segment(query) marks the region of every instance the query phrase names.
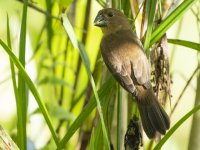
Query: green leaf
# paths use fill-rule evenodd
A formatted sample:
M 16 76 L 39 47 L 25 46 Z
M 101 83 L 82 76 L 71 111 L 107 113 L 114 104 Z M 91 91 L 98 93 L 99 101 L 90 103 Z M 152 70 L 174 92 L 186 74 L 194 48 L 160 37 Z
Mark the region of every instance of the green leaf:
M 19 100 L 18 99 L 18 92 L 17 83 L 15 75 L 15 70 L 14 65 L 10 57 L 10 65 L 11 71 L 12 81 L 14 92 L 15 97 L 16 101 L 16 104 Z M 9 21 L 8 13 L 7 15 L 7 38 L 8 48 L 9 46 L 11 50 L 12 47 L 11 42 L 10 32 Z
M 101 107 L 99 97 L 97 93 L 97 91 L 94 80 L 92 76 L 92 74 L 90 70 L 90 66 L 89 59 L 85 50 L 84 46 L 79 42 L 78 41 L 76 37 L 73 29 L 66 15 L 62 14 L 63 25 L 73 45 L 75 49 L 79 50 L 80 55 L 82 59 L 84 65 L 86 69 L 88 76 L 90 80 L 95 97 L 97 103 L 97 107 L 100 117 L 102 125 L 102 129 L 104 137 L 104 139 L 106 142 L 107 148 L 110 149 L 110 145 L 106 129 Z
M 118 101 L 117 106 L 117 150 L 120 150 L 122 146 L 121 147 L 123 139 L 122 128 L 122 121 L 123 123 L 122 119 L 123 121 L 122 116 L 122 87 L 120 87 L 119 83 L 118 86 L 118 99 L 117 103 Z
M 151 37 L 153 26 L 154 18 L 156 10 L 157 0 L 150 0 L 148 1 L 147 2 L 147 8 L 148 12 L 147 10 L 148 16 L 148 21 L 146 35 L 145 37 L 144 48 L 146 51 L 149 47 L 149 43 L 150 44 Z
M 94 128 L 92 128 L 92 132 L 89 144 L 87 149 L 90 150 L 94 150 L 97 146 L 95 144 L 95 137 L 97 137 L 96 134 L 96 132 Z
M 52 23 L 52 19 L 48 16 L 46 16 L 46 22 L 47 36 L 47 45 L 50 53 L 52 53 L 52 44 L 53 32 Z M 46 1 L 47 12 L 51 13 L 52 11 L 53 4 L 51 0 L 46 0 L 45 3 Z
M 200 105 L 199 105 L 195 107 L 180 119 L 167 133 L 155 147 L 154 150 L 160 150 L 164 144 L 170 137 L 183 123 L 191 116 L 195 113 L 200 110 Z
M 36 100 L 36 102 L 37 102 L 40 109 L 44 117 L 44 118 L 46 121 L 51 133 L 54 140 L 57 146 L 59 141 L 55 131 L 54 130 L 53 125 L 50 118 L 49 114 L 42 100 L 41 99 L 36 87 L 35 86 L 26 72 L 24 68 L 20 62 L 10 49 L 0 38 L 0 44 L 4 49 L 12 60 L 18 69 L 22 76 L 24 80 L 28 86 Z
M 17 107 L 18 127 L 17 133 L 18 145 L 20 149 L 25 150 L 27 146 L 26 145 L 27 141 L 26 143 L 27 136 L 26 133 L 26 129 L 27 111 L 28 99 L 27 95 L 26 85 L 21 74 L 21 72 L 19 72 L 18 75 L 18 98 L 16 99 L 17 101 Z M 25 58 L 26 40 L 26 26 L 27 14 L 28 0 L 25 0 L 23 6 L 23 10 L 21 28 L 20 34 L 19 49 L 19 60 L 24 68 L 25 66 Z
M 153 32 L 151 38 L 150 45 L 148 46 L 151 46 L 160 39 L 173 24 L 185 13 L 188 9 L 192 7 L 193 4 L 197 1 L 199 0 L 186 0 L 182 2 L 170 15 L 163 20 Z
M 200 51 L 200 44 L 198 43 L 188 41 L 184 40 L 174 39 L 168 39 L 169 44 L 170 43 L 179 45 L 187 47 L 195 50 Z

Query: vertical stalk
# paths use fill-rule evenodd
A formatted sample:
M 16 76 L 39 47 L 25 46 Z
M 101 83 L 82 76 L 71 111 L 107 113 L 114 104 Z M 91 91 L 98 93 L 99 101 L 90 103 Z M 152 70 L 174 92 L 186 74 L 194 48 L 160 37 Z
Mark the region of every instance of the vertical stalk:
M 151 36 L 153 28 L 154 19 L 156 12 L 156 10 L 157 0 L 149 0 L 151 1 L 147 1 L 147 7 L 148 17 L 148 21 L 146 33 L 144 44 L 144 47 L 145 51 L 149 48 L 150 44 Z
M 117 107 L 117 150 L 120 150 L 122 147 L 123 136 L 122 135 L 122 89 L 118 83 L 118 92 Z
M 198 150 L 200 146 L 200 133 L 199 135 L 200 131 L 200 111 L 197 112 L 193 115 L 192 124 L 190 135 L 188 149 L 193 150 Z M 196 106 L 200 105 L 200 91 L 199 93 L 200 89 L 200 73 L 198 73 L 197 82 L 196 95 L 195 102 L 195 106 Z
M 17 83 L 15 75 L 15 69 L 14 64 L 11 59 L 10 57 L 10 65 L 11 69 L 12 81 L 14 92 L 15 98 L 17 102 L 18 96 L 18 92 Z M 10 33 L 9 18 L 7 14 L 7 40 L 8 46 L 11 50 L 12 48 Z
M 61 85 L 60 96 L 58 102 L 58 103 L 61 107 L 63 103 L 64 91 L 64 85 Z M 67 38 L 66 46 L 64 54 L 64 60 L 62 61 L 66 62 L 67 56 L 67 51 L 69 43 L 69 39 Z M 62 70 L 62 74 L 61 78 L 64 79 L 65 79 L 66 70 L 66 66 L 64 64 Z
M 26 123 L 27 109 L 28 101 L 27 96 L 26 85 L 24 80 L 20 72 L 19 71 L 18 78 L 18 93 L 19 99 L 17 99 L 17 107 L 18 125 L 18 134 L 17 132 L 18 145 L 21 150 L 25 150 L 26 148 Z M 27 12 L 28 0 L 25 0 L 23 6 L 23 11 L 21 29 L 20 34 L 19 51 L 19 60 L 25 69 L 25 57 L 26 39 L 26 26 Z

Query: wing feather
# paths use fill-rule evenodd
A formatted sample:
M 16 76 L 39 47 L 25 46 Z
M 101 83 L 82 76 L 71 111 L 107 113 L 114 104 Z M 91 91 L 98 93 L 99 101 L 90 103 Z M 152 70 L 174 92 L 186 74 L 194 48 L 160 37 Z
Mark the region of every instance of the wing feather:
M 123 64 L 117 64 L 109 63 L 111 64 L 106 64 L 108 68 L 112 73 L 113 75 L 121 85 L 123 87 L 128 91 L 131 93 L 134 93 L 135 91 L 135 87 L 133 81 L 131 77 L 128 73 L 127 70 Z
M 141 51 L 138 57 L 133 57 L 135 58 L 131 60 L 132 67 L 133 73 L 134 71 L 134 76 L 138 83 L 142 85 L 145 85 L 146 88 L 149 88 L 150 84 L 150 67 L 147 59 L 143 51 Z

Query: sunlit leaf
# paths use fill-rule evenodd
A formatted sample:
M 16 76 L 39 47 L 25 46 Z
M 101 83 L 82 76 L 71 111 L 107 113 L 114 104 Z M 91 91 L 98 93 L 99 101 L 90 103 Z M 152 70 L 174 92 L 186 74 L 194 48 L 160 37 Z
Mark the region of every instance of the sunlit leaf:
M 26 147 L 26 142 L 27 136 L 26 129 L 27 111 L 28 101 L 27 97 L 28 93 L 27 92 L 26 85 L 22 76 L 21 72 L 20 71 L 18 74 L 18 97 L 20 97 L 16 99 L 17 101 L 17 108 L 18 126 L 17 138 L 18 136 L 18 145 L 20 149 L 25 150 L 27 146 Z M 27 14 L 28 0 L 26 0 L 24 1 L 22 18 L 20 34 L 19 49 L 19 60 L 23 67 L 25 66 L 25 58 L 26 40 L 26 28 L 27 24 L 26 22 L 27 18 Z
M 169 43 L 183 46 L 190 48 L 195 50 L 200 51 L 200 44 L 198 43 L 193 42 L 184 40 L 174 39 L 168 39 L 168 41 Z
M 166 32 L 177 20 L 181 18 L 186 11 L 191 8 L 192 5 L 197 1 L 199 0 L 186 0 L 182 2 L 173 12 L 160 23 L 153 32 L 151 38 L 150 44 L 149 46 L 153 45 L 156 42 L 163 36 Z

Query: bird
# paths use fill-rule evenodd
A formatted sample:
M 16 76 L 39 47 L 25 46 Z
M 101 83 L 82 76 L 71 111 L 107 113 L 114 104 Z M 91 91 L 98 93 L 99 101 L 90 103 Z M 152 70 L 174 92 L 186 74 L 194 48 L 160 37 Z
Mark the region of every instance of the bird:
M 150 65 L 148 60 L 146 56 L 141 42 L 137 36 L 133 31 L 128 19 L 120 10 L 112 8 L 105 8 L 99 11 L 94 21 L 94 26 L 100 27 L 103 33 L 100 45 L 101 54 L 106 65 L 108 69 L 121 86 L 127 91 L 132 94 L 136 101 L 138 107 L 143 128 L 146 134 L 150 139 L 155 138 L 157 133 L 164 135 L 170 127 L 170 120 L 167 114 L 159 102 L 153 90 L 150 80 Z

